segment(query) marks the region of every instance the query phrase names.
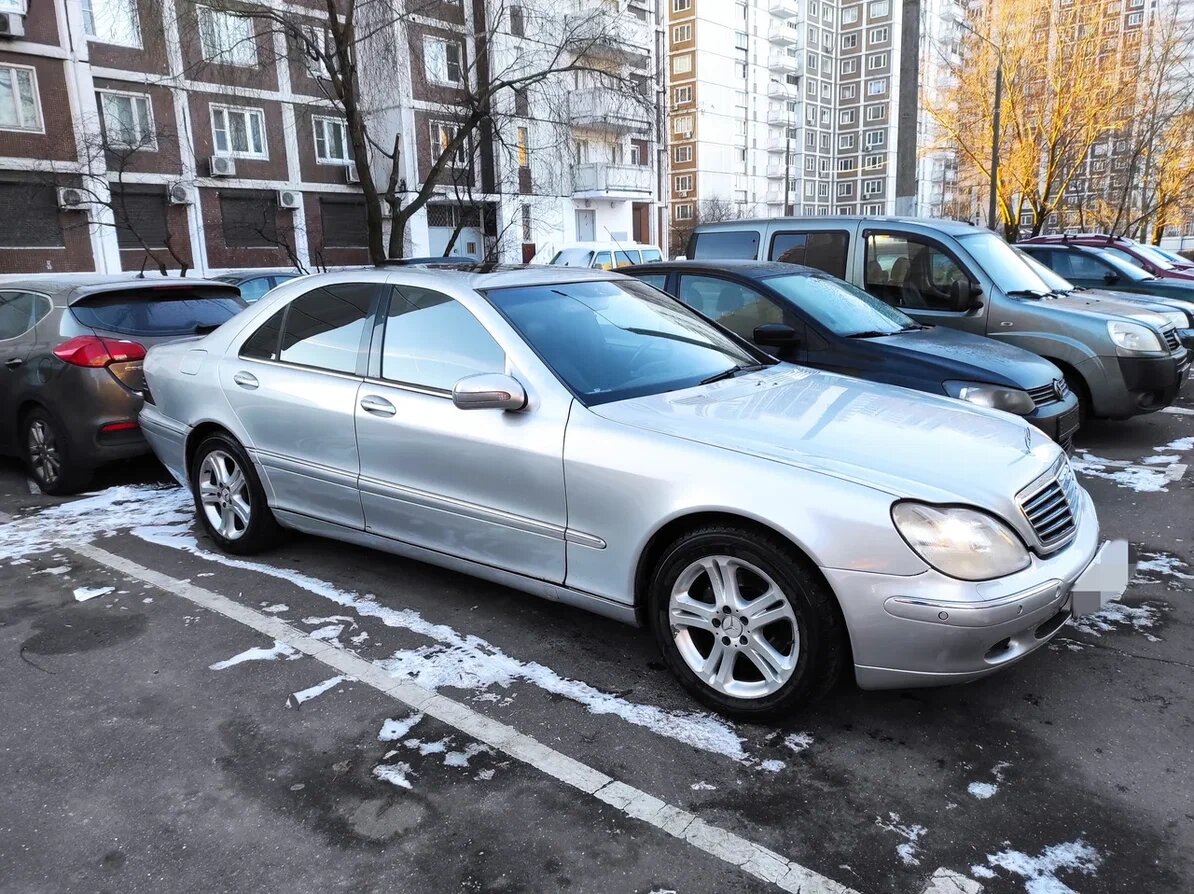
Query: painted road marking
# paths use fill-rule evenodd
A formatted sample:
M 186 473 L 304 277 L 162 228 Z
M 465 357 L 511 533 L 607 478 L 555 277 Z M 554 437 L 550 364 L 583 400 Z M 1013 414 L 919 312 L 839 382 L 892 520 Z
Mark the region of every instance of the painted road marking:
M 424 713 L 536 769 L 662 831 L 783 890 L 805 894 L 853 894 L 857 892 L 779 854 L 707 822 L 693 814 L 613 778 L 463 704 L 407 680 L 393 678 L 379 666 L 326 640 L 317 640 L 277 618 L 259 612 L 212 591 L 153 570 L 91 544 L 73 543 L 62 546 L 92 561 L 215 612 L 293 648 L 400 701 L 411 710 Z M 12 520 L 0 512 L 0 523 Z
M 1162 409 L 1161 412 L 1179 415 L 1189 415 L 1194 416 L 1194 410 L 1181 407 L 1170 406 Z

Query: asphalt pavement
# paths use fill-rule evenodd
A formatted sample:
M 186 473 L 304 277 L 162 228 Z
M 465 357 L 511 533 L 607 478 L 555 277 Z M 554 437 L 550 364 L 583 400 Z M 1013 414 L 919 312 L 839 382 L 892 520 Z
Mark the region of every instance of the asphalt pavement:
M 0 886 L 3 892 L 331 891 L 870 892 L 1186 892 L 1194 887 L 1194 403 L 1187 398 L 1176 410 L 1122 423 L 1096 423 L 1080 435 L 1076 466 L 1098 507 L 1105 536 L 1129 539 L 1141 564 L 1124 600 L 1064 631 L 1053 643 L 1003 673 L 964 687 L 869 693 L 845 683 L 819 706 L 772 726 L 731 723 L 696 706 L 669 676 L 645 633 L 575 610 L 424 565 L 315 538 L 297 537 L 265 556 L 233 561 L 196 533 L 187 499 L 149 460 L 106 470 L 90 496 L 63 502 L 34 493 L 16 463 L 0 462 Z

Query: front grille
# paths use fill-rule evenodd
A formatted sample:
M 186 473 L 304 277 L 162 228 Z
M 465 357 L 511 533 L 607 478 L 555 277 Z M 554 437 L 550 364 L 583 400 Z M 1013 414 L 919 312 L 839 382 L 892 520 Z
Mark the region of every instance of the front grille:
M 1180 346 L 1180 342 L 1179 337 L 1175 329 L 1171 328 L 1163 332 L 1166 344 L 1170 351 L 1176 351 Z
M 1064 379 L 1057 379 L 1049 384 L 1026 390 L 1033 400 L 1036 407 L 1046 406 L 1064 400 L 1070 391 Z
M 1019 499 L 1020 507 L 1031 526 L 1041 546 L 1047 550 L 1058 547 L 1072 537 L 1076 530 L 1076 520 L 1075 513 L 1079 503 L 1077 482 L 1067 460 L 1063 460 L 1056 466 L 1050 478 L 1021 495 Z

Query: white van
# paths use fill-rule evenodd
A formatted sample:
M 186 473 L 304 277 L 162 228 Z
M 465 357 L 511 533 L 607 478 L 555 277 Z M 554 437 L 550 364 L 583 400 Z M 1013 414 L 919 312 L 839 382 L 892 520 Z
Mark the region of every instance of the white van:
M 580 242 L 567 244 L 558 250 L 548 264 L 555 266 L 561 266 L 595 268 L 608 270 L 643 263 L 659 262 L 663 260 L 661 250 L 655 246 L 629 242 Z

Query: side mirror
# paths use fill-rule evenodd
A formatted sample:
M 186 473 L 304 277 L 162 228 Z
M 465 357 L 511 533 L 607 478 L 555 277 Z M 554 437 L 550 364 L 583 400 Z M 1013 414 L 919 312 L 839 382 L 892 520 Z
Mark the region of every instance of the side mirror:
M 981 285 L 970 280 L 954 280 L 950 286 L 950 296 L 953 309 L 960 312 L 978 311 L 985 305 L 980 299 L 983 293 Z
M 1120 278 L 1119 273 L 1112 271 L 1107 271 L 1103 277 L 1103 282 L 1107 285 L 1113 285 L 1119 282 Z
M 503 374 L 477 374 L 460 379 L 453 388 L 452 399 L 455 406 L 461 410 L 495 409 L 514 411 L 523 409 L 527 402 L 527 395 L 522 385 L 513 377 Z
M 758 326 L 753 330 L 752 337 L 755 344 L 760 346 L 779 347 L 791 346 L 798 342 L 798 337 L 794 328 L 785 324 L 769 323 Z

